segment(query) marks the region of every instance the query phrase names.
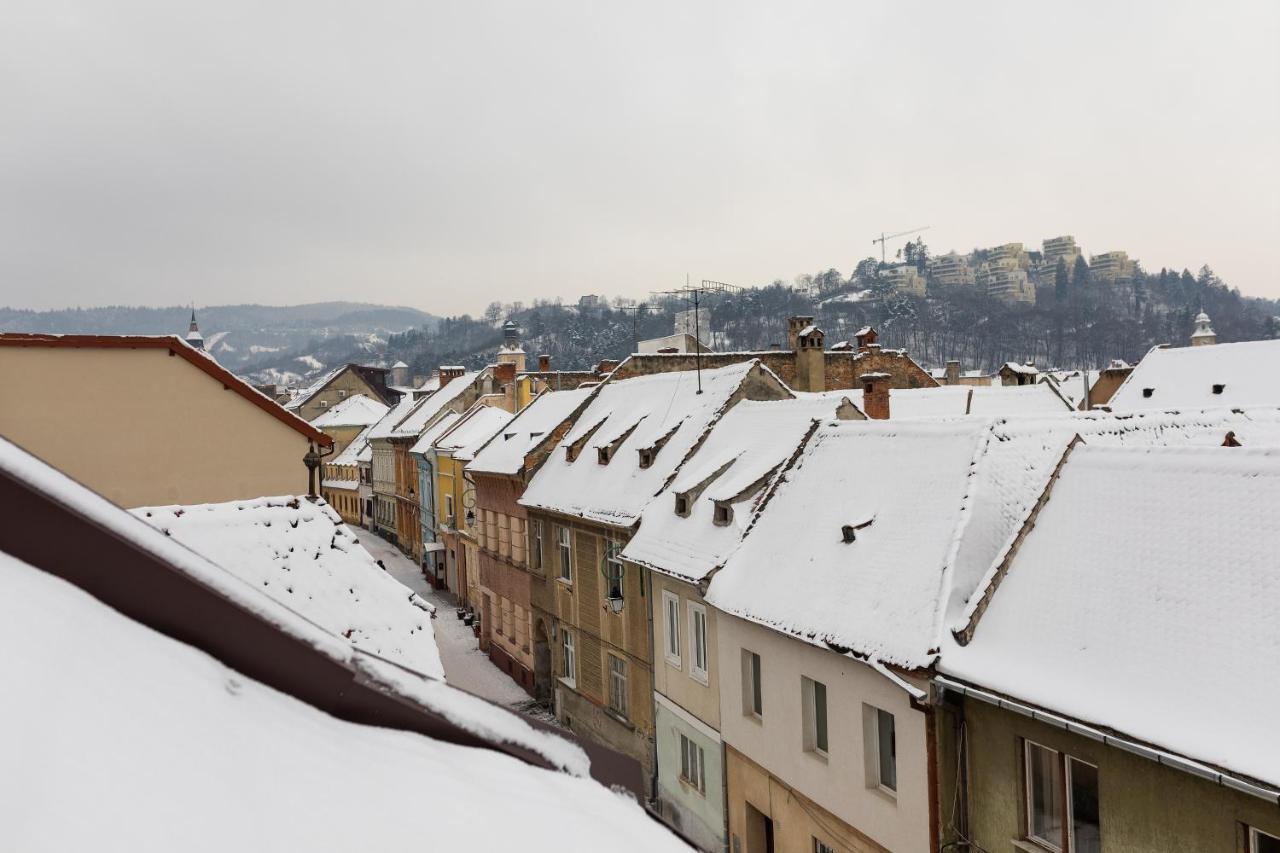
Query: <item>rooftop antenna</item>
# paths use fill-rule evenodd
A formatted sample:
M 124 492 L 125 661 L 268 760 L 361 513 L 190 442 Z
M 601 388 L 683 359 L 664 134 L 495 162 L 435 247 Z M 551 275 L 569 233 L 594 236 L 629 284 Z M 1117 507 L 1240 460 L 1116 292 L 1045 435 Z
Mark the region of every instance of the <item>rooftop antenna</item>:
M 632 353 L 638 352 L 638 338 L 637 319 L 639 313 L 648 309 L 647 303 L 639 303 L 641 304 L 630 306 L 619 306 L 616 310 L 631 312 L 632 324 Z
M 701 353 L 702 345 L 699 337 L 700 333 L 700 298 L 704 293 L 721 292 L 724 285 L 717 287 L 707 285 L 715 285 L 719 283 L 704 281 L 701 286 L 693 287 L 689 282 L 689 277 L 686 273 L 686 285 L 680 289 L 669 291 L 658 291 L 659 294 L 679 297 L 687 304 L 692 304 L 694 311 L 695 368 L 697 376 L 697 394 L 703 394 L 701 379 Z
M 925 226 L 923 227 L 886 235 L 883 231 L 880 236 L 871 241 L 873 245 L 879 243 L 881 248 L 882 258 L 882 265 L 886 262 L 885 246 L 887 240 L 894 239 L 903 236 L 929 230 L 932 226 Z

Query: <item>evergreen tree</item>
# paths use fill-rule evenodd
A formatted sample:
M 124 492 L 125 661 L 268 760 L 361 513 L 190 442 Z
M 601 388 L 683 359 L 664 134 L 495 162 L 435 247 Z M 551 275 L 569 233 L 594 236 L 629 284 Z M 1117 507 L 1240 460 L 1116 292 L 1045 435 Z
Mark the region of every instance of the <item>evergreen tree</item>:
M 1083 256 L 1077 256 L 1072 272 L 1071 283 L 1072 289 L 1081 294 L 1090 285 L 1090 272 L 1089 267 Z
M 1059 304 L 1065 304 L 1069 291 L 1069 275 L 1066 263 L 1065 258 L 1059 257 L 1055 271 L 1054 284 L 1055 301 Z

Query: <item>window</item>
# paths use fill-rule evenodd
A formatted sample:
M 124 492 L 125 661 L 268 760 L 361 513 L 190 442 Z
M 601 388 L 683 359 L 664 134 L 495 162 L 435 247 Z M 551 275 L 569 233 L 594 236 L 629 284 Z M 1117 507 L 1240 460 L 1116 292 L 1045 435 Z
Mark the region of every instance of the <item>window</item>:
M 1098 786 L 1098 771 L 1096 767 L 1069 756 L 1066 763 L 1067 774 L 1068 810 L 1070 821 L 1070 849 L 1076 853 L 1101 853 L 1101 843 Z
M 542 570 L 543 525 L 541 520 L 535 519 L 530 522 L 531 543 L 530 548 L 530 562 L 532 567 L 536 570 Z
M 608 657 L 609 675 L 609 708 L 623 717 L 627 717 L 628 701 L 626 662 L 622 659 L 609 653 Z
M 681 749 L 681 779 L 701 794 L 705 794 L 705 754 L 703 749 L 681 732 L 679 736 Z
M 606 554 L 606 597 L 611 598 L 623 598 L 623 566 L 620 555 L 623 546 L 615 540 L 606 540 L 605 544 Z
M 679 626 L 679 598 L 670 591 L 664 590 L 662 594 L 663 603 L 665 638 L 664 653 L 666 660 L 677 667 L 681 667 L 681 656 Z
M 676 514 L 682 517 L 687 517 L 689 514 L 689 497 L 682 493 L 675 495 L 675 510 Z
M 688 605 L 691 664 L 690 676 L 704 684 L 708 683 L 707 619 L 705 607 L 691 602 Z
M 455 527 L 454 503 L 454 499 L 452 495 L 446 494 L 444 503 L 445 513 L 445 525 L 451 527 Z
M 339 398 L 345 398 L 347 395 L 347 391 L 340 389 L 336 391 Z
M 576 685 L 576 649 L 574 636 L 571 632 L 562 629 L 563 669 L 561 675 L 570 685 Z
M 727 504 L 716 503 L 713 515 L 713 523 L 718 526 L 725 526 L 729 525 L 733 517 L 733 508 Z
M 804 750 L 826 756 L 828 748 L 828 737 L 826 688 L 823 683 L 802 676 L 802 704 L 804 715 Z
M 1054 851 L 1068 850 L 1072 853 L 1100 853 L 1101 845 L 1098 772 L 1095 766 L 1030 741 L 1024 741 L 1027 808 L 1027 837 Z
M 654 450 L 651 448 L 643 448 L 638 451 L 639 457 L 639 468 L 646 469 L 652 466 L 654 456 Z
M 1027 741 L 1025 745 L 1028 836 L 1054 850 L 1061 850 L 1062 832 L 1062 814 L 1064 806 L 1062 779 L 1059 773 L 1060 756 L 1057 752 Z
M 558 532 L 559 536 L 560 568 L 560 578 L 568 582 L 572 582 L 572 574 L 571 541 L 570 543 L 571 531 L 566 527 L 560 527 Z
M 813 853 L 836 853 L 835 848 L 826 844 L 815 837 L 813 837 Z
M 742 656 L 743 712 L 747 715 L 762 717 L 761 659 L 759 655 L 743 648 Z
M 876 787 L 889 794 L 896 794 L 897 786 L 896 757 L 896 728 L 894 715 L 887 711 L 864 704 L 864 719 L 868 724 L 864 729 L 864 734 L 867 738 L 868 750 L 868 787 Z
M 320 408 L 328 408 L 329 404 L 327 401 L 321 400 L 319 403 Z
M 1249 853 L 1280 853 L 1280 837 L 1273 836 L 1262 832 L 1255 828 L 1250 828 L 1249 833 Z

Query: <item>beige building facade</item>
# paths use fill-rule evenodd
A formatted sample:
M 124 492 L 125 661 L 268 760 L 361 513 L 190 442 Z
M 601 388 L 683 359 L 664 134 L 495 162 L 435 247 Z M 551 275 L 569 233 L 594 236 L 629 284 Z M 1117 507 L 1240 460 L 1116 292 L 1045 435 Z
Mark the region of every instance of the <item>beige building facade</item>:
M 0 334 L 0 434 L 123 507 L 220 502 L 266 496 L 307 494 L 309 475 L 302 459 L 310 447 L 329 448 L 333 441 L 176 337 L 65 336 Z

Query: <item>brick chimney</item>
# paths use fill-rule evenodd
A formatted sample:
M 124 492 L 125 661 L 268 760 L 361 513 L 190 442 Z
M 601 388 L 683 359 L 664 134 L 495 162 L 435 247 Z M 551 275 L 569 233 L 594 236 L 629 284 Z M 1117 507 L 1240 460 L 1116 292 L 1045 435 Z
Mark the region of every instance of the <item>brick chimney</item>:
M 438 368 L 439 386 L 441 389 L 451 381 L 460 377 L 465 373 L 465 368 L 461 366 L 442 366 Z
M 863 390 L 863 410 L 869 419 L 890 419 L 890 401 L 889 390 L 890 374 L 882 372 L 871 372 L 863 374 L 859 377 Z
M 545 373 L 551 371 L 551 356 L 548 354 L 540 354 L 537 361 L 538 367 L 538 371 Z
M 825 359 L 824 334 L 822 330 L 811 324 L 796 331 L 795 352 L 795 383 L 798 390 L 812 392 L 822 392 L 826 391 L 825 376 Z
M 874 327 L 869 326 L 865 326 L 856 333 L 854 337 L 854 343 L 860 352 L 864 352 L 876 345 L 878 338 L 878 334 Z
M 516 364 L 508 362 L 495 365 L 494 370 L 494 379 L 500 393 L 504 395 L 505 400 L 504 407 L 508 412 L 515 413 L 516 409 Z
M 948 360 L 945 365 L 945 374 L 944 385 L 960 385 L 961 367 L 959 360 Z
M 621 362 L 614 360 L 604 359 L 600 361 L 596 369 L 596 373 L 601 376 L 607 375 L 615 370 Z
M 788 348 L 793 351 L 798 350 L 798 339 L 800 331 L 809 326 L 813 325 L 814 319 L 812 316 L 805 316 L 801 315 L 788 318 Z

